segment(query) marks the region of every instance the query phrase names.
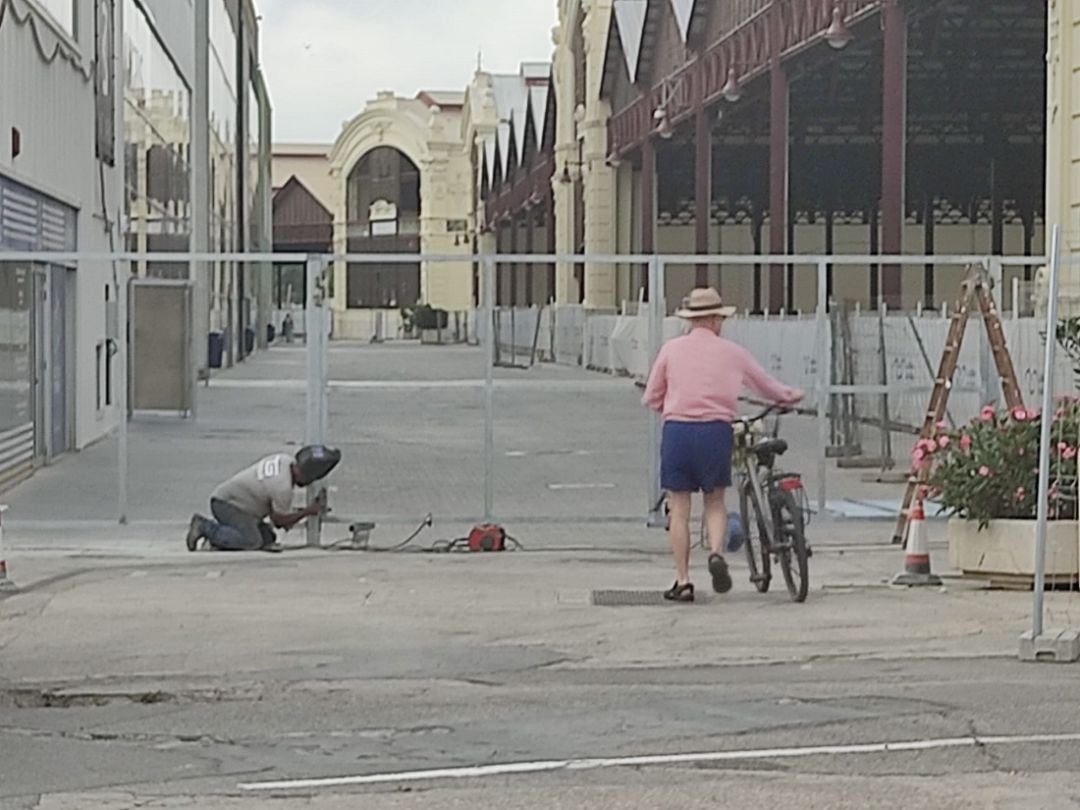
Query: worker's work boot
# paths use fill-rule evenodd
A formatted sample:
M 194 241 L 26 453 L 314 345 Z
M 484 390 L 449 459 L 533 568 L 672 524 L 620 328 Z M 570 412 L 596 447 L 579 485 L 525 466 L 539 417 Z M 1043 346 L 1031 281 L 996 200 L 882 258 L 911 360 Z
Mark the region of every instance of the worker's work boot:
M 197 514 L 192 517 L 186 538 L 186 545 L 189 552 L 196 552 L 199 542 L 204 536 L 204 530 L 205 518 Z

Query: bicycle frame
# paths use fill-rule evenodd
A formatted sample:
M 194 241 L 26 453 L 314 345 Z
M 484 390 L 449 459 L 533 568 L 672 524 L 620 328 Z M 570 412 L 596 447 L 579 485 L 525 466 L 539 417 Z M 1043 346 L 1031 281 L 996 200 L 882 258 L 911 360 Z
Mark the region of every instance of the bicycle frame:
M 736 433 L 735 452 L 737 457 L 738 479 L 736 491 L 741 491 L 744 482 L 748 483 L 765 520 L 760 522 L 759 530 L 764 535 L 761 539 L 764 550 L 769 553 L 775 553 L 780 546 L 773 534 L 778 530 L 775 524 L 774 504 L 777 487 L 787 481 L 797 482 L 797 488 L 802 489 L 801 477 L 793 473 L 777 479 L 774 463 L 762 464 L 760 457 L 752 451 L 756 440 L 763 433 L 754 427 L 776 409 L 771 407 L 755 417 L 738 420 L 742 430 Z M 774 430 L 771 435 L 775 438 L 778 431 Z

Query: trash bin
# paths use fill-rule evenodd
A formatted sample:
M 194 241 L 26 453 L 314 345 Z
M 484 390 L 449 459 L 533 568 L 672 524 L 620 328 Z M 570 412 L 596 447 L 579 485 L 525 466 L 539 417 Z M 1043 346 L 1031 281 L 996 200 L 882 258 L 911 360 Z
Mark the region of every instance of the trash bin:
M 214 331 L 209 333 L 208 348 L 208 364 L 209 368 L 218 369 L 222 367 L 223 354 L 224 350 L 224 334 L 219 331 Z
M 267 324 L 267 343 L 271 344 L 275 341 L 276 335 L 276 330 L 273 324 Z
M 254 329 L 250 327 L 246 327 L 244 335 L 244 349 L 245 355 L 249 355 L 254 352 L 256 340 L 256 333 Z

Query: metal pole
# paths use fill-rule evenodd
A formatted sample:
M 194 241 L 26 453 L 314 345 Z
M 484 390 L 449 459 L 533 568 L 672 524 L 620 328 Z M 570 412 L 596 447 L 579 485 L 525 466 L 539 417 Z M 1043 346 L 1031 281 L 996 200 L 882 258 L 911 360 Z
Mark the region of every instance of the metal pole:
M 118 427 L 118 521 L 122 526 L 128 523 L 128 429 L 129 407 L 128 372 L 128 342 L 130 333 L 128 312 L 130 265 L 128 262 L 120 262 L 120 273 L 118 281 L 117 298 L 118 313 L 117 320 L 118 335 L 117 339 L 118 347 L 117 359 L 118 367 L 118 405 L 117 409 Z
M 325 410 L 326 367 L 324 345 L 325 337 L 323 288 L 324 260 L 318 256 L 309 256 L 306 266 L 306 299 L 305 322 L 306 348 L 306 421 L 305 444 L 324 444 L 326 423 Z M 321 546 L 321 522 L 317 517 L 306 522 L 307 546 Z M 307 502 L 311 504 L 322 495 L 322 483 L 308 487 Z
M 662 428 L 661 416 L 650 411 L 649 416 L 647 472 L 648 509 L 647 526 L 654 528 L 662 528 L 665 524 L 665 518 L 660 501 L 662 493 L 660 477 L 660 451 Z M 648 267 L 648 281 L 649 299 L 647 309 L 649 366 L 650 372 L 660 350 L 663 342 L 663 323 L 666 312 L 664 301 L 664 274 L 660 259 L 654 256 L 650 259 Z
M 486 327 L 485 358 L 484 415 L 484 522 L 491 523 L 494 519 L 494 392 L 494 374 L 496 337 L 495 330 L 495 263 L 493 257 L 485 256 L 481 263 L 482 285 L 483 289 L 482 316 Z
M 194 84 L 191 94 L 191 223 L 191 250 L 196 253 L 209 253 L 211 248 L 211 174 L 209 114 L 210 86 L 210 16 L 208 0 L 194 0 Z M 190 277 L 194 286 L 192 302 L 192 419 L 196 418 L 198 410 L 198 384 L 200 372 L 205 371 L 207 386 L 210 380 L 208 356 L 208 339 L 210 328 L 211 290 L 211 265 L 205 261 L 192 261 L 190 265 Z M 122 41 L 115 53 L 122 53 Z
M 817 416 L 818 438 L 818 514 L 823 515 L 826 507 L 827 491 L 827 457 L 826 453 L 829 441 L 829 427 L 828 406 L 830 394 L 829 390 L 832 366 L 829 349 L 830 344 L 827 333 L 829 328 L 827 290 L 828 263 L 820 262 L 817 269 L 817 309 L 816 314 L 817 338 Z
M 1051 252 L 1049 264 L 1048 301 L 1046 328 L 1045 352 L 1043 374 L 1043 392 L 1040 446 L 1036 538 L 1033 618 L 1032 627 L 1033 639 L 1037 639 L 1043 634 L 1044 608 L 1045 566 L 1047 535 L 1052 418 L 1053 410 L 1053 374 L 1056 342 L 1052 337 L 1056 330 L 1061 257 L 1060 225 L 1054 225 L 1052 233 Z

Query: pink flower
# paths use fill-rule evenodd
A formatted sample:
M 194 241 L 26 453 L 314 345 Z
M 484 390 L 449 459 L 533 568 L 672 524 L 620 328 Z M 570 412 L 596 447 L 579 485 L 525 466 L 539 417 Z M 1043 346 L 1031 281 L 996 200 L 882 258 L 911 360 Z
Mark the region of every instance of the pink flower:
M 1026 495 L 1024 487 L 1018 487 L 1016 491 L 1016 499 L 1019 501 L 1023 501 Z
M 916 462 L 920 462 L 924 460 L 926 455 L 925 451 L 921 448 L 917 447 L 912 451 L 912 459 Z
M 935 425 L 938 430 L 943 430 L 946 428 L 946 424 L 945 420 L 939 420 Z
M 965 452 L 971 449 L 972 444 L 972 440 L 969 434 L 963 434 L 960 438 L 960 446 Z
M 1039 418 L 1040 414 L 1038 410 L 1029 408 L 1026 413 L 1027 418 L 1029 421 L 1034 420 Z
M 996 414 L 994 408 L 990 406 L 984 406 L 981 412 L 980 417 L 981 421 L 985 423 L 992 422 L 995 418 Z
M 981 465 L 978 471 L 979 476 L 985 478 L 989 477 L 992 473 L 991 469 L 985 465 Z
M 1078 454 L 1078 448 L 1070 447 L 1062 452 L 1062 457 L 1066 460 L 1072 460 L 1076 458 Z
M 938 438 L 938 445 L 941 449 L 945 449 L 950 445 L 951 441 L 950 436 L 944 435 Z
M 1021 422 L 1028 420 L 1028 411 L 1023 408 L 1018 407 L 1012 411 L 1012 415 L 1015 420 Z

